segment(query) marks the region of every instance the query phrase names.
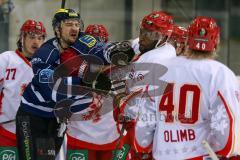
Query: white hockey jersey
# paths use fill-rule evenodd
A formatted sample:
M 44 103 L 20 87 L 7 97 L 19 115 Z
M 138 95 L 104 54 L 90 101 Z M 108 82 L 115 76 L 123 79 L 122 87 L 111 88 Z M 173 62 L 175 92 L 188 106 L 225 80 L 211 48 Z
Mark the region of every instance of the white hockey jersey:
M 132 67 L 128 69 L 129 72 L 127 76 L 128 82 L 127 82 L 129 90 L 132 91 L 136 90 L 140 88 L 143 89 L 144 95 L 145 93 L 150 94 L 153 92 L 149 92 L 149 88 L 148 87 L 146 91 L 146 85 L 148 85 L 148 83 L 152 81 L 152 77 L 158 75 L 155 73 L 151 72 L 151 68 L 158 71 L 159 75 L 159 76 L 166 72 L 168 70 L 162 65 L 161 64 L 166 60 L 176 57 L 176 51 L 174 47 L 170 44 L 165 42 L 162 46 L 149 51 L 143 54 L 131 65 L 129 66 Z M 125 110 L 125 113 L 129 116 L 134 116 L 131 118 L 136 118 L 139 107 L 140 106 L 130 106 L 133 104 L 128 104 L 128 105 Z M 135 103 L 142 103 L 142 99 L 136 98 Z
M 115 149 L 116 143 L 119 136 L 119 132 L 117 124 L 114 120 L 113 118 L 113 114 L 114 113 L 110 112 L 108 113 L 100 116 L 100 115 L 95 118 L 97 119 L 94 119 L 86 121 L 72 121 L 68 124 L 68 128 L 67 132 L 68 136 L 68 143 L 71 145 L 93 150 L 111 150 Z
M 31 65 L 27 59 L 22 55 L 22 53 L 17 50 L 15 51 L 7 51 L 0 54 L 0 91 L 1 95 L 0 98 L 0 123 L 13 120 L 15 119 L 15 116 L 21 101 L 21 96 L 24 90 L 32 79 L 33 75 L 33 73 Z M 15 133 L 15 122 L 10 122 L 12 123 L 3 124 L 2 127 L 8 131 L 12 133 Z
M 139 45 L 139 38 L 140 37 L 136 38 L 131 41 L 133 50 L 134 50 L 135 54 L 140 54 Z
M 113 114 L 114 113 L 110 112 L 109 113 L 102 115 L 104 116 L 99 116 L 97 120 L 81 121 L 71 121 L 68 126 L 68 132 L 67 130 L 68 138 L 68 143 L 73 144 L 75 143 L 75 145 L 85 147 L 89 149 L 102 149 L 100 150 L 109 149 L 115 149 L 116 141 L 118 140 L 119 134 L 119 127 L 121 128 L 122 127 L 117 125 L 113 118 Z M 166 44 L 158 48 L 152 50 L 140 56 L 140 58 L 134 63 L 154 63 L 159 64 L 160 60 L 171 58 L 176 56 L 176 53 L 174 47 L 170 44 L 166 43 Z M 112 105 L 112 104 L 108 103 L 106 107 L 103 104 L 103 108 L 105 108 L 109 106 L 111 109 Z M 113 101 L 107 100 L 111 103 Z M 126 75 L 126 72 L 122 73 Z M 154 60 L 151 59 L 152 56 Z M 133 69 L 137 69 L 139 68 L 135 68 Z M 119 74 L 118 72 L 115 74 Z
M 163 62 L 160 62 L 171 58 L 176 57 L 176 51 L 174 47 L 169 43 L 163 43 L 165 44 L 161 44 L 163 45 L 159 47 L 149 51 L 140 56 L 140 58 L 135 62 L 138 63 L 153 63 L 160 64 Z
M 68 144 L 69 146 L 73 146 L 78 148 L 82 148 L 92 150 L 114 150 L 119 137 L 120 129 L 119 130 L 120 125 L 116 123 L 113 117 L 113 115 L 112 108 L 113 110 L 112 103 L 113 99 L 109 95 L 109 97 L 96 98 L 94 103 L 103 104 L 98 106 L 94 105 L 88 107 L 88 108 L 82 111 L 73 114 L 71 118 L 71 120 L 68 125 L 67 136 L 68 134 Z M 83 118 L 84 119 L 80 120 L 77 118 L 73 118 L 77 115 L 83 117 Z
M 145 151 L 153 146 L 153 157 L 157 160 L 167 159 L 168 160 L 199 159 L 207 159 L 209 155 L 208 149 L 203 145 L 203 141 L 207 141 L 210 146 L 218 155 L 229 156 L 239 154 L 240 150 L 240 138 L 240 108 L 238 96 L 239 92 L 238 83 L 236 77 L 232 71 L 222 64 L 213 60 L 191 60 L 184 57 L 176 57 L 166 62 L 165 65 L 168 69 L 167 73 L 158 79 L 169 83 L 162 94 L 156 94 L 152 97 L 153 101 L 146 99 L 143 101 L 138 121 L 136 125 L 135 132 L 136 137 L 135 142 L 135 146 L 141 151 Z M 155 83 L 156 78 L 153 77 L 150 85 Z

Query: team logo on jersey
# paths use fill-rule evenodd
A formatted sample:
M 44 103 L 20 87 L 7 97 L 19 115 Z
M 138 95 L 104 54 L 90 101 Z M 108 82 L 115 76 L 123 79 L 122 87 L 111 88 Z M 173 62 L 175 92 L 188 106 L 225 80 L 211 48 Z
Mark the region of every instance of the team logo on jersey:
M 53 77 L 52 76 L 54 71 L 50 69 L 44 69 L 40 71 L 39 76 L 39 82 L 42 83 L 49 83 L 53 82 Z
M 3 160 L 18 160 L 17 154 L 17 150 L 16 147 L 0 147 L 0 159 Z
M 79 41 L 86 45 L 90 48 L 94 46 L 95 45 L 97 41 L 96 38 L 92 37 L 94 36 L 88 35 L 86 35 L 81 37 L 80 36 Z
M 88 160 L 88 151 L 86 150 L 68 150 L 67 153 L 67 160 Z
M 31 64 L 34 64 L 42 62 L 41 58 L 34 58 L 31 60 Z

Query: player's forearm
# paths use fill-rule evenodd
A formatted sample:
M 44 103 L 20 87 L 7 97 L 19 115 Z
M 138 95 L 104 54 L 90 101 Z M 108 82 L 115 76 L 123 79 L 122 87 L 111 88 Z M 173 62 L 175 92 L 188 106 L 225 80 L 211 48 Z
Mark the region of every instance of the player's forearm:
M 125 65 L 129 62 L 131 61 L 135 54 L 134 51 L 131 46 L 131 43 L 127 41 L 118 42 L 114 43 L 106 43 L 100 42 L 95 39 L 93 39 L 87 43 L 88 42 L 84 42 L 84 38 L 81 37 L 78 41 L 76 41 L 74 45 L 70 46 L 79 54 L 77 55 L 81 55 L 88 56 L 86 55 L 93 56 L 90 58 L 94 58 L 96 60 L 102 62 L 100 63 L 106 65 L 110 64 L 121 65 Z

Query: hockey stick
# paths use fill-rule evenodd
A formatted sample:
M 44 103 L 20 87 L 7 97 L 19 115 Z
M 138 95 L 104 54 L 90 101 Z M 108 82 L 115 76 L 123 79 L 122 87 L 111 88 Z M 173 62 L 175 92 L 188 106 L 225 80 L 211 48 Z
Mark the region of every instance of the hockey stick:
M 116 144 L 116 146 L 114 151 L 113 158 L 115 160 L 115 157 L 117 160 L 117 152 L 121 141 L 123 137 L 125 132 L 124 132 L 126 128 L 126 123 L 128 122 L 123 122 L 122 127 L 120 131 L 120 135 Z M 141 93 L 142 93 L 142 89 L 138 89 L 138 90 L 132 92 L 123 99 L 122 102 L 120 101 L 119 107 L 124 106 L 125 106 L 127 102 L 131 100 L 131 99 L 135 97 Z
M 113 160 L 117 160 L 117 155 L 118 149 L 120 145 L 120 143 L 124 135 L 124 132 L 126 128 L 126 123 L 124 123 L 123 122 L 122 127 L 120 131 L 120 135 L 116 143 L 116 146 L 114 150 L 113 156 Z
M 4 122 L 0 122 L 0 125 L 9 124 L 7 123 L 15 122 L 15 119 L 11 120 L 5 121 Z
M 219 159 L 216 154 L 205 139 L 204 141 L 203 139 L 202 143 L 205 148 L 209 154 L 209 156 L 210 156 L 212 160 L 219 160 Z
M 65 4 L 66 0 L 62 0 L 61 7 L 63 10 L 65 8 Z

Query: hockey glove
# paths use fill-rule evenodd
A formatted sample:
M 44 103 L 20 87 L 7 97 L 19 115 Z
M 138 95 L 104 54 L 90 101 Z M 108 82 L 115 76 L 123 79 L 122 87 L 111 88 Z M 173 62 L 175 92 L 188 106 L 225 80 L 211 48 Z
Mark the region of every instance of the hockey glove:
M 133 119 L 125 114 L 125 109 L 127 105 L 127 104 L 131 99 L 136 97 L 140 95 L 142 93 L 142 89 L 137 89 L 139 90 L 134 91 L 127 95 L 128 94 L 123 93 L 116 95 L 113 100 L 113 108 L 114 106 L 113 114 L 114 120 L 120 123 L 131 122 Z
M 90 83 L 83 82 L 83 84 L 91 89 L 92 89 L 92 91 L 97 93 L 100 94 L 108 94 L 111 89 L 112 84 L 111 81 L 105 74 L 101 73 L 99 74 L 98 74 L 95 80 L 94 80 Z
M 122 66 L 126 65 L 130 62 L 131 62 L 135 54 L 135 53 L 132 47 L 131 48 L 131 43 L 128 41 L 123 41 L 121 42 L 115 43 L 110 47 L 107 50 L 111 63 L 116 65 L 118 66 Z

